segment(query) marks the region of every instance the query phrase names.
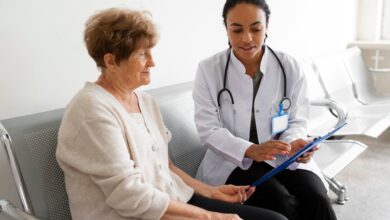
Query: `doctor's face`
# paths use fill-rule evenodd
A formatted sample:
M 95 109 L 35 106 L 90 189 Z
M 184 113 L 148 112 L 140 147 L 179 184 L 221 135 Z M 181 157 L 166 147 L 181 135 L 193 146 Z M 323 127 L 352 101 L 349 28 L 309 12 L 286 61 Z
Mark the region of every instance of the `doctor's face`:
M 234 53 L 237 58 L 242 62 L 248 62 L 259 57 L 261 53 L 264 42 L 267 29 L 266 18 L 265 12 L 262 9 L 255 5 L 246 3 L 240 3 L 234 7 L 227 13 L 226 22 L 226 26 L 228 38 L 231 45 Z

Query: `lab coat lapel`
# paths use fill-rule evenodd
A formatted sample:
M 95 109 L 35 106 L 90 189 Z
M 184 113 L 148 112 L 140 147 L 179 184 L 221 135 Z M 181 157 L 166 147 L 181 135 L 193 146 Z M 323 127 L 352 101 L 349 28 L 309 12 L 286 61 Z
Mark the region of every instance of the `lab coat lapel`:
M 246 72 L 244 65 L 236 58 L 232 51 L 231 58 L 231 67 L 229 70 L 228 86 L 233 94 L 235 102 L 235 109 L 236 113 L 234 118 L 235 122 L 235 135 L 245 139 L 249 139 L 249 131 L 250 125 L 252 104 L 253 90 L 253 83 L 252 79 Z

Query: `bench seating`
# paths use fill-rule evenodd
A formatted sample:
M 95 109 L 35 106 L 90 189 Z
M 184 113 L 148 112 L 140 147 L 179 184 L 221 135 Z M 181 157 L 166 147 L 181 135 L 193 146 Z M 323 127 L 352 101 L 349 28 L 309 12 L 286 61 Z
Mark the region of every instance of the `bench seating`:
M 308 58 L 299 60 L 302 69 L 305 75 L 307 81 L 308 87 L 308 97 L 310 101 L 310 122 L 308 125 L 308 135 L 315 137 L 323 134 L 332 128 L 342 124 L 346 121 L 348 116 L 348 112 L 345 106 L 341 103 L 333 99 L 327 97 L 325 90 L 322 85 L 321 80 L 318 75 L 314 70 L 312 64 L 312 60 Z M 339 131 L 338 134 L 343 131 Z M 332 112 L 335 114 L 334 116 Z
M 308 83 L 308 93 L 310 101 L 310 118 L 308 126 L 308 135 L 312 137 L 316 137 L 323 134 L 332 128 L 341 124 L 348 120 L 348 112 L 345 106 L 341 103 L 331 98 L 327 97 L 325 89 L 317 72 L 313 69 L 312 60 L 309 58 L 299 60 L 299 61 Z M 359 142 L 351 140 L 328 140 L 321 144 L 322 147 L 320 152 L 315 154 L 314 157 L 324 176 L 328 183 L 330 188 L 337 196 L 336 202 L 339 204 L 343 204 L 347 201 L 346 187 L 334 178 L 334 177 L 368 147 L 367 146 Z M 343 133 L 343 129 L 336 134 L 337 135 Z
M 322 89 L 324 90 L 325 98 L 331 99 L 343 104 L 348 111 L 347 126 L 337 133 L 342 136 L 349 135 L 363 135 L 376 138 L 390 126 L 390 103 L 379 102 L 367 105 L 361 102 L 358 97 L 357 88 L 358 84 L 354 84 L 351 79 L 351 75 L 349 71 L 356 71 L 360 68 L 352 62 L 355 49 L 348 49 L 338 54 L 330 55 L 332 56 L 313 58 L 312 61 L 312 66 L 318 77 Z M 359 79 L 359 84 L 360 86 L 363 82 Z M 366 83 L 366 85 L 370 83 L 369 79 Z
M 0 220 L 19 219 L 35 219 L 34 217 L 26 218 L 21 216 L 27 216 L 20 209 L 41 219 L 71 219 L 67 196 L 65 189 L 63 173 L 57 164 L 55 158 L 55 150 L 57 142 L 57 134 L 63 112 L 63 109 L 51 111 L 19 117 L 0 121 L 0 156 L 10 162 L 8 166 L 0 166 L 1 181 L 9 183 L 7 188 L 0 188 Z M 157 98 L 165 123 L 172 133 L 173 138 L 169 145 L 169 154 L 174 163 L 190 175 L 194 176 L 206 150 L 200 143 L 193 119 L 192 82 L 190 82 L 147 91 Z M 317 154 L 315 159 L 325 158 L 319 165 L 324 170 L 340 157 L 335 153 L 332 158 L 322 153 L 328 148 L 339 148 L 341 143 L 330 141 L 325 143 Z M 333 177 L 339 170 L 327 174 Z M 366 146 L 359 144 L 362 152 Z M 9 185 L 17 187 L 14 189 L 9 188 Z

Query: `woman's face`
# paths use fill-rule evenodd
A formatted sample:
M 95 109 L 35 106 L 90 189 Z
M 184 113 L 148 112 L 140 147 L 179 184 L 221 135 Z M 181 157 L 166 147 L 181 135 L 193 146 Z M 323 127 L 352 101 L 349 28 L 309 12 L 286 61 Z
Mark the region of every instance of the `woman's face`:
M 240 3 L 234 7 L 227 13 L 226 20 L 226 25 L 228 38 L 231 45 L 234 53 L 237 58 L 243 62 L 252 60 L 260 55 L 264 42 L 267 29 L 266 18 L 265 12 L 262 9 L 255 5 L 246 3 Z
M 154 62 L 152 57 L 151 48 L 146 46 L 141 46 L 132 52 L 129 58 L 123 60 L 116 66 L 116 70 L 114 74 L 115 80 L 122 88 L 127 89 L 134 89 L 140 86 L 150 84 L 150 68 L 155 66 Z

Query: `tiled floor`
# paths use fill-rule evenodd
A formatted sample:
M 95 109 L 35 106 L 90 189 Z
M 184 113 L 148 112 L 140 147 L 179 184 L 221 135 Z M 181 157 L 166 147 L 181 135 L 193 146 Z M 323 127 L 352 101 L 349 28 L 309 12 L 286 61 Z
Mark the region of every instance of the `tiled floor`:
M 348 137 L 344 139 L 352 139 L 360 141 L 364 143 L 368 146 L 367 150 L 364 152 L 336 176 L 336 179 L 347 186 L 347 192 L 349 199 L 344 206 L 335 204 L 334 207 L 339 220 L 390 220 L 390 129 L 389 129 L 376 139 L 356 136 Z M 331 193 L 330 197 L 335 198 L 334 194 Z

